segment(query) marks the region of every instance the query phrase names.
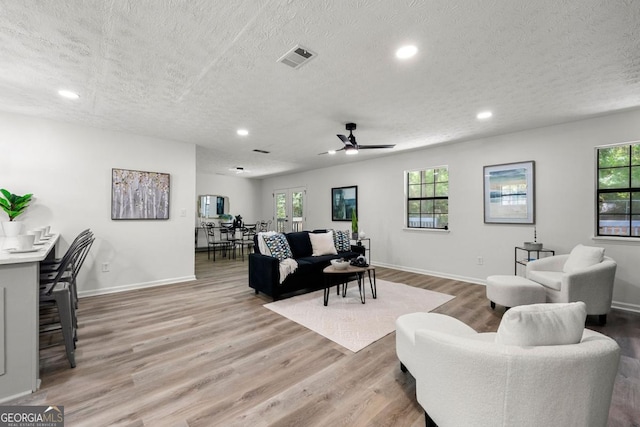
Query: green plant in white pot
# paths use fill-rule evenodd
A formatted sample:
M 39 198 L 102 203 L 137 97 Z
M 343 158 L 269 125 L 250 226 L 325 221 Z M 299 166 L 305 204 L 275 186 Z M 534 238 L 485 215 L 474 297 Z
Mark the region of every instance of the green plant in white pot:
M 2 225 L 4 233 L 6 237 L 12 237 L 18 235 L 20 231 L 21 225 L 15 221 L 15 218 L 22 214 L 28 206 L 28 204 L 31 200 L 32 194 L 27 194 L 20 196 L 12 193 L 5 189 L 0 189 L 0 206 L 9 217 L 9 222 L 3 222 Z

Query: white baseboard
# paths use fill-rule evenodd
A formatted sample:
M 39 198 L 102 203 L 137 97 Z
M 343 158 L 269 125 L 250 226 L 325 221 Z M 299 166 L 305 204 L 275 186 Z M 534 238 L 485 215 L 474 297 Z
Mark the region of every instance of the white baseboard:
M 166 279 L 158 281 L 138 283 L 108 288 L 85 291 L 79 291 L 78 296 L 80 298 L 84 297 L 109 294 L 158 286 L 167 285 L 196 280 L 195 275 L 181 278 Z M 481 279 L 457 275 L 448 274 L 439 272 L 383 263 L 376 262 L 371 265 L 394 269 L 403 271 L 455 280 L 482 285 L 486 285 L 486 281 Z M 640 313 L 640 306 L 635 304 L 613 301 L 612 308 L 632 312 Z
M 447 274 L 439 272 L 406 267 L 376 262 L 371 265 L 394 269 L 409 272 L 456 280 L 477 284 L 484 285 L 486 286 L 486 280 L 462 276 Z M 612 301 L 612 308 L 632 312 L 640 313 L 640 305 L 633 304 L 615 301 Z
M 103 288 L 94 290 L 82 291 L 78 291 L 78 298 L 101 295 L 116 293 L 145 288 L 168 285 L 190 281 L 196 280 L 195 274 L 191 276 L 187 276 L 180 278 L 165 279 L 157 281 L 137 283 L 107 288 Z
M 5 397 L 1 399 L 0 400 L 0 404 L 6 402 L 23 397 L 24 396 L 31 395 L 33 392 L 30 390 L 26 390 L 28 391 L 21 392 L 14 395 Z M 22 425 L 19 423 L 15 424 L 18 425 Z
M 398 270 L 403 271 L 432 276 L 444 278 L 466 282 L 483 285 L 486 285 L 486 281 L 481 279 L 463 276 L 448 274 L 440 272 L 419 269 L 396 265 L 375 262 L 371 265 L 389 268 Z
M 627 311 L 633 312 L 640 313 L 640 305 L 633 304 L 615 301 L 613 301 L 612 304 L 612 308 Z

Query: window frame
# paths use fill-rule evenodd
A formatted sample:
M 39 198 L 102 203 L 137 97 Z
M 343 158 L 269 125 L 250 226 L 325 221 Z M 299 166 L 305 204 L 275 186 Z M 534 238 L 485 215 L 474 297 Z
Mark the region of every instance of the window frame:
M 448 165 L 435 166 L 413 169 L 404 171 L 404 209 L 405 213 L 404 222 L 405 228 L 411 230 L 449 231 L 449 217 L 450 213 L 449 204 L 450 184 L 449 169 Z M 410 183 L 409 175 L 418 171 L 421 175 L 430 170 L 434 171 L 438 169 L 446 169 L 447 173 L 447 181 L 434 181 L 430 183 L 421 181 L 419 185 L 433 185 L 433 196 L 427 197 L 421 195 L 420 197 L 410 197 L 410 185 L 415 185 Z M 432 226 L 412 226 L 410 219 L 410 203 L 416 201 L 422 202 L 425 201 L 430 201 L 434 203 L 434 211 L 430 213 L 433 217 Z M 442 200 L 446 201 L 446 210 L 445 214 L 447 219 L 445 226 L 435 226 L 436 220 L 435 203 Z M 447 189 L 446 196 L 436 195 L 436 185 L 442 183 L 447 183 Z
M 640 222 L 640 208 L 636 213 L 633 206 L 633 193 L 640 195 L 640 183 L 634 187 L 633 184 L 633 168 L 640 168 L 640 161 L 637 165 L 633 163 L 633 147 L 638 146 L 640 151 L 640 141 L 631 141 L 627 142 L 605 145 L 595 147 L 594 154 L 595 162 L 595 199 L 594 203 L 595 215 L 594 234 L 596 238 L 632 240 L 640 241 L 640 226 L 636 226 L 636 233 L 634 236 L 634 215 Z M 628 208 L 624 214 L 628 219 L 622 220 L 629 225 L 611 225 L 614 231 L 616 227 L 627 227 L 627 234 L 604 234 L 600 231 L 607 227 L 601 227 L 601 196 L 616 193 L 628 193 Z M 626 165 L 618 166 L 600 167 L 600 150 L 626 146 L 629 151 L 628 155 L 629 159 Z M 611 170 L 613 169 L 625 169 L 628 173 L 628 181 L 627 186 L 618 188 L 600 188 L 600 172 L 603 170 Z M 640 197 L 635 199 L 640 206 Z M 606 200 L 602 200 L 602 203 L 606 203 Z M 610 215 L 616 215 L 615 212 Z

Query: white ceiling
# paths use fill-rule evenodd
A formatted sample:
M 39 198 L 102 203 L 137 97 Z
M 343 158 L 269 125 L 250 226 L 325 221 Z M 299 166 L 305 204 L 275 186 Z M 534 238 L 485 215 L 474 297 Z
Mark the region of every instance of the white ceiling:
M 0 110 L 198 144 L 198 171 L 229 174 L 229 167 L 241 166 L 251 171 L 243 176 L 257 177 L 328 166 L 444 142 L 452 142 L 585 118 L 640 106 L 640 1 L 632 0 L 334 0 L 236 0 L 232 1 L 188 0 L 145 1 L 141 0 L 45 1 L 0 0 Z M 359 126 L 355 133 L 360 144 L 397 144 L 394 150 L 363 150 L 356 156 L 317 154 L 343 146 L 336 134 L 346 134 L 344 124 L 353 121 Z M 298 43 L 317 53 L 317 57 L 297 70 L 275 61 Z M 420 48 L 417 56 L 402 63 L 394 58 L 394 50 L 409 42 Z M 81 99 L 72 102 L 56 95 L 61 88 L 77 91 Z M 475 115 L 480 111 L 493 110 L 494 118 L 480 122 Z M 239 127 L 251 131 L 246 138 L 235 134 Z M 266 155 L 252 152 L 255 148 L 272 152 Z

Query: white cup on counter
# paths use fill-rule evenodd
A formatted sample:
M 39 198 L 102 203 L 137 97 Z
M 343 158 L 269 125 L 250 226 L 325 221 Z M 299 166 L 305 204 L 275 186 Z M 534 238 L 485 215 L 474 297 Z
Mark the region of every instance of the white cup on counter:
M 20 251 L 28 250 L 33 249 L 35 239 L 34 235 L 25 234 L 27 235 L 21 235 L 17 236 L 16 243 L 16 249 Z
M 39 243 L 42 235 L 42 230 L 40 229 L 35 229 L 27 232 L 27 235 L 34 235 L 34 243 Z
M 42 232 L 41 238 L 42 237 L 47 237 L 49 236 L 50 226 L 42 226 L 44 227 L 40 227 L 40 229 Z

